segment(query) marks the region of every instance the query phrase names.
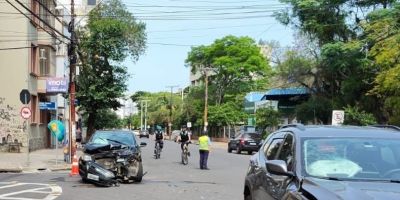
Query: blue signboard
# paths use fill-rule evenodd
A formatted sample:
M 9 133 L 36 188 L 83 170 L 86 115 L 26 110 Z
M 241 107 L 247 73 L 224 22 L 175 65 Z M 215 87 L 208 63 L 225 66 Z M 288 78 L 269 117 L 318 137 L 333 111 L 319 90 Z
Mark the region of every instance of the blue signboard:
M 54 102 L 39 102 L 39 106 L 40 110 L 56 110 L 56 103 Z

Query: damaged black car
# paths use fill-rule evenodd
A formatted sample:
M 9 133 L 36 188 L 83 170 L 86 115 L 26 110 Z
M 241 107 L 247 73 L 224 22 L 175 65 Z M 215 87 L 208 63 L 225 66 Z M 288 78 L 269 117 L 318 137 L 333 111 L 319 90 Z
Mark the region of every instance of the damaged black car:
M 142 143 L 138 144 L 133 132 L 127 131 L 114 130 L 110 131 L 96 131 L 85 146 L 83 151 L 84 153 L 79 160 L 79 173 L 84 182 L 90 182 L 104 186 L 115 186 L 119 184 L 119 182 L 141 182 L 144 175 L 140 147 L 146 146 L 146 143 Z

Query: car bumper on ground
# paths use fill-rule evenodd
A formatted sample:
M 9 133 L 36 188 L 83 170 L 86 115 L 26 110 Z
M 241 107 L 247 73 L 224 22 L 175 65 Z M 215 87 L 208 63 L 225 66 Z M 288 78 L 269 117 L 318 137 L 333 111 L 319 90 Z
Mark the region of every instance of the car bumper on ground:
M 79 163 L 79 173 L 83 180 L 104 186 L 112 186 L 118 184 L 118 182 L 115 177 L 114 173 L 109 170 L 106 169 L 100 165 L 92 161 L 86 161 L 80 160 Z

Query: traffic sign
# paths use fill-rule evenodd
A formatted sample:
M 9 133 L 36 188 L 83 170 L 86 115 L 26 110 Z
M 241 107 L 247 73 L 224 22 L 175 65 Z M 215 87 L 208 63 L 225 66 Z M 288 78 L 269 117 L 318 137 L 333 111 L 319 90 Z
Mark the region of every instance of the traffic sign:
M 344 116 L 345 114 L 343 110 L 333 110 L 332 115 L 332 125 L 339 125 L 343 124 L 344 120 Z
M 20 112 L 21 117 L 25 119 L 29 119 L 31 117 L 32 113 L 30 108 L 28 107 L 22 107 L 21 111 Z
M 30 101 L 30 94 L 29 90 L 25 89 L 23 89 L 22 91 L 21 89 L 20 96 L 20 101 L 24 104 L 28 104 Z
M 187 127 L 190 128 L 192 127 L 192 123 L 191 122 L 187 122 Z

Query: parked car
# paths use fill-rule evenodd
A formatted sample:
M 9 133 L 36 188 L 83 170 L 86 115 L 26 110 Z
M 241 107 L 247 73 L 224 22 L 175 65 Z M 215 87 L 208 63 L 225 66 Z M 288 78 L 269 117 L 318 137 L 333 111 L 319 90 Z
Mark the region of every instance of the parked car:
M 247 151 L 250 156 L 254 151 L 258 151 L 260 147 L 261 143 L 261 138 L 262 140 L 261 134 L 253 132 L 251 133 L 242 133 L 237 136 L 238 137 L 231 138 L 229 142 L 228 143 L 228 152 L 231 153 L 234 149 L 238 155 L 239 154 L 243 151 Z
M 133 132 L 135 136 L 139 136 L 140 135 L 140 131 L 138 130 L 133 130 Z
M 112 131 L 96 131 L 85 146 L 83 151 L 84 153 L 79 160 L 79 173 L 83 181 L 88 182 L 92 182 L 99 185 L 108 186 L 116 185 L 121 181 L 131 181 L 141 182 L 143 175 L 143 168 L 140 147 L 146 146 L 146 143 L 142 143 L 138 144 L 136 140 L 133 132 L 129 131 L 114 130 Z
M 245 178 L 244 195 L 245 200 L 265 200 L 277 199 L 281 200 L 298 199 L 312 200 L 319 199 L 328 200 L 351 199 L 371 199 L 378 200 L 399 199 L 400 184 L 400 132 L 392 129 L 388 129 L 369 127 L 335 126 L 305 126 L 298 124 L 285 127 L 269 135 L 258 152 L 251 157 L 247 174 Z
M 139 134 L 139 138 L 140 138 L 144 137 L 149 138 L 149 132 L 146 130 L 141 130 Z

